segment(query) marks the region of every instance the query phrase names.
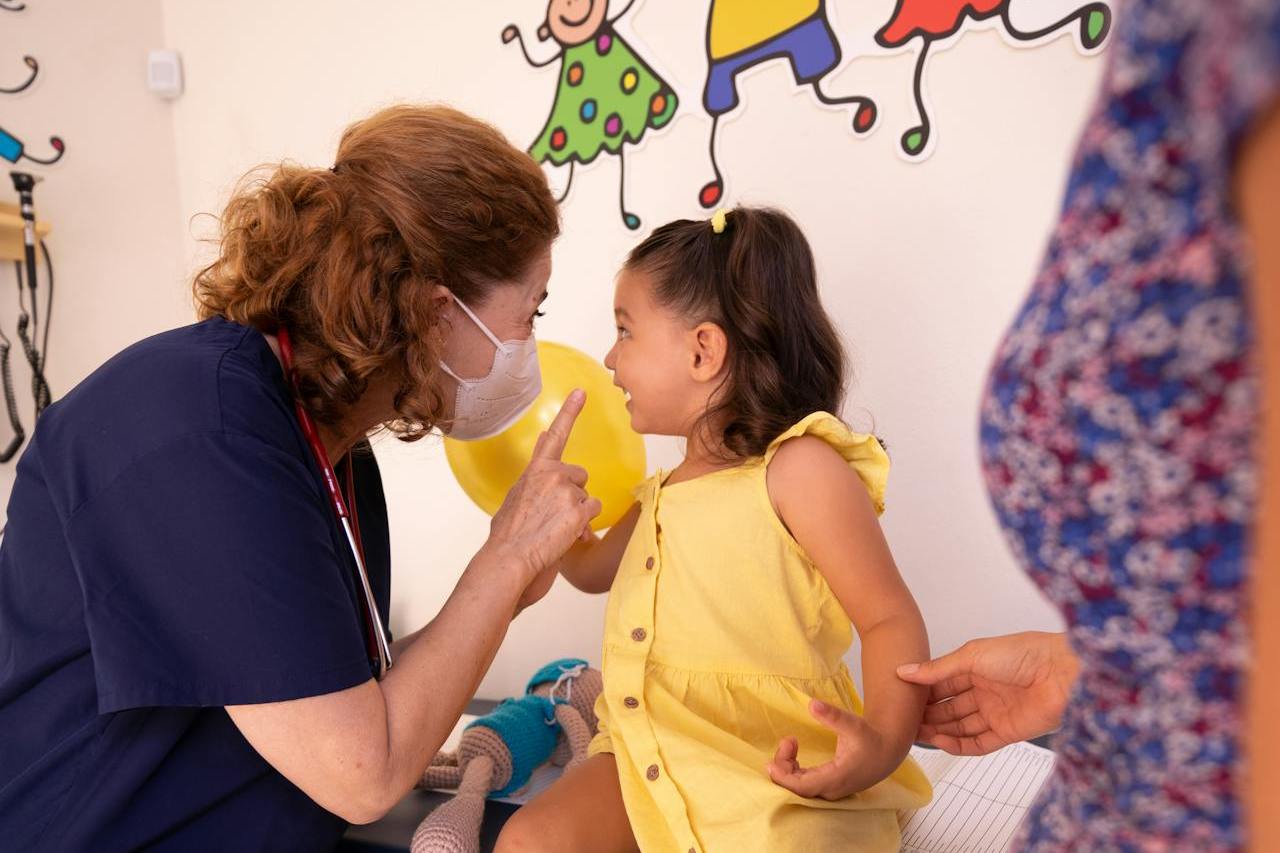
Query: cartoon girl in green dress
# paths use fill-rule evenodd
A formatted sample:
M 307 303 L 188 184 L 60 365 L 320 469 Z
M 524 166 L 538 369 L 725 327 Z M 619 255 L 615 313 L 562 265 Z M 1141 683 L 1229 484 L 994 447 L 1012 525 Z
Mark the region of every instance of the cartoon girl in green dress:
M 549 59 L 537 62 L 530 56 L 517 26 L 509 25 L 502 33 L 503 43 L 518 42 L 529 64 L 539 68 L 562 58 L 560 80 L 549 118 L 529 152 L 538 163 L 569 164 L 569 180 L 559 200 L 563 201 L 572 185 L 574 165 L 591 163 L 602 151 L 617 155 L 620 161 L 619 208 L 627 229 L 638 230 L 642 221 L 626 208 L 624 144 L 638 142 L 649 128 L 659 129 L 669 123 L 677 108 L 677 98 L 671 87 L 618 36 L 612 25 L 635 3 L 631 0 L 612 20 L 607 17 L 608 0 L 549 0 L 546 19 L 537 31 L 539 41 L 555 40 L 561 49 Z

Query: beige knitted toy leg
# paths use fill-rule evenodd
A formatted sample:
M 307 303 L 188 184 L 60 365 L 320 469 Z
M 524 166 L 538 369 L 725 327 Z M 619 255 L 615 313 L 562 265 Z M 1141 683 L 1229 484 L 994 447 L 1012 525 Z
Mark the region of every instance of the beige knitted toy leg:
M 479 840 L 486 799 L 493 779 L 493 761 L 489 756 L 480 755 L 472 758 L 467 764 L 456 794 L 451 800 L 432 811 L 415 831 L 411 844 L 411 853 L 479 853 Z M 434 769 L 423 780 L 428 784 L 427 780 Z
M 586 759 L 588 747 L 593 735 L 587 724 L 577 710 L 568 705 L 556 705 L 556 718 L 562 728 L 568 742 L 572 756 L 566 765 L 566 769 L 571 769 Z
M 456 759 L 443 763 L 438 763 L 428 767 L 417 787 L 424 789 L 456 789 L 461 785 L 463 777 L 462 768 L 458 767 Z M 439 755 L 436 761 L 440 761 Z

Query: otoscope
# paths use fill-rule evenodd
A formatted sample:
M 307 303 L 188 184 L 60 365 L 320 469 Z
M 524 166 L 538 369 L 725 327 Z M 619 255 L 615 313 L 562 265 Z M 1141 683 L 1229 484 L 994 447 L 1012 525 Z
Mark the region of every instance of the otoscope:
M 35 411 L 37 418 L 51 402 L 51 392 L 43 372 L 44 356 L 31 340 L 38 333 L 39 319 L 37 292 L 36 232 L 36 221 L 33 197 L 34 186 L 40 179 L 28 173 L 13 170 L 10 175 L 15 189 L 19 195 L 24 237 L 24 256 L 27 284 L 31 299 L 31 317 L 27 316 L 22 298 L 22 281 L 19 277 L 20 312 L 17 329 L 25 355 L 33 371 L 33 394 L 35 401 Z M 30 324 L 31 335 L 27 335 Z

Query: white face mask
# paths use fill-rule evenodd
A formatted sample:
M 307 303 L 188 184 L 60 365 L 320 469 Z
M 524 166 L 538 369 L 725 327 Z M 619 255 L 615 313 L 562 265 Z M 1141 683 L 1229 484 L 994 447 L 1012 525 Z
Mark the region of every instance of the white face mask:
M 493 366 L 488 376 L 478 379 L 463 379 L 441 360 L 440 367 L 459 383 L 453 421 L 445 434 L 457 440 L 478 440 L 491 437 L 507 429 L 529 409 L 541 391 L 542 385 L 535 338 L 531 335 L 527 340 L 501 342 L 470 309 L 454 296 L 455 302 L 496 347 Z

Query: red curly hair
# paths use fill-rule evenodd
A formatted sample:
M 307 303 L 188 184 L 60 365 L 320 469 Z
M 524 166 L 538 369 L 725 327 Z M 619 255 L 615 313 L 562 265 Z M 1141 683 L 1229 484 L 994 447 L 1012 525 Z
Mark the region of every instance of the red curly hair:
M 441 336 L 433 332 L 439 320 L 431 296 L 435 285 L 444 285 L 466 304 L 483 305 L 495 286 L 518 279 L 559 234 L 558 211 L 542 171 L 526 153 L 514 147 L 493 127 L 446 106 L 402 106 L 385 109 L 345 129 L 333 169 L 313 169 L 287 163 L 255 170 L 243 179 L 222 214 L 219 257 L 195 276 L 193 288 L 201 319 L 217 316 L 272 334 L 284 325 L 293 339 L 300 397 L 319 421 L 334 425 L 363 394 L 374 376 L 391 376 L 399 384 L 394 400 L 397 418 L 385 425 L 404 440 L 415 440 L 440 420 L 445 402 L 438 385 Z

